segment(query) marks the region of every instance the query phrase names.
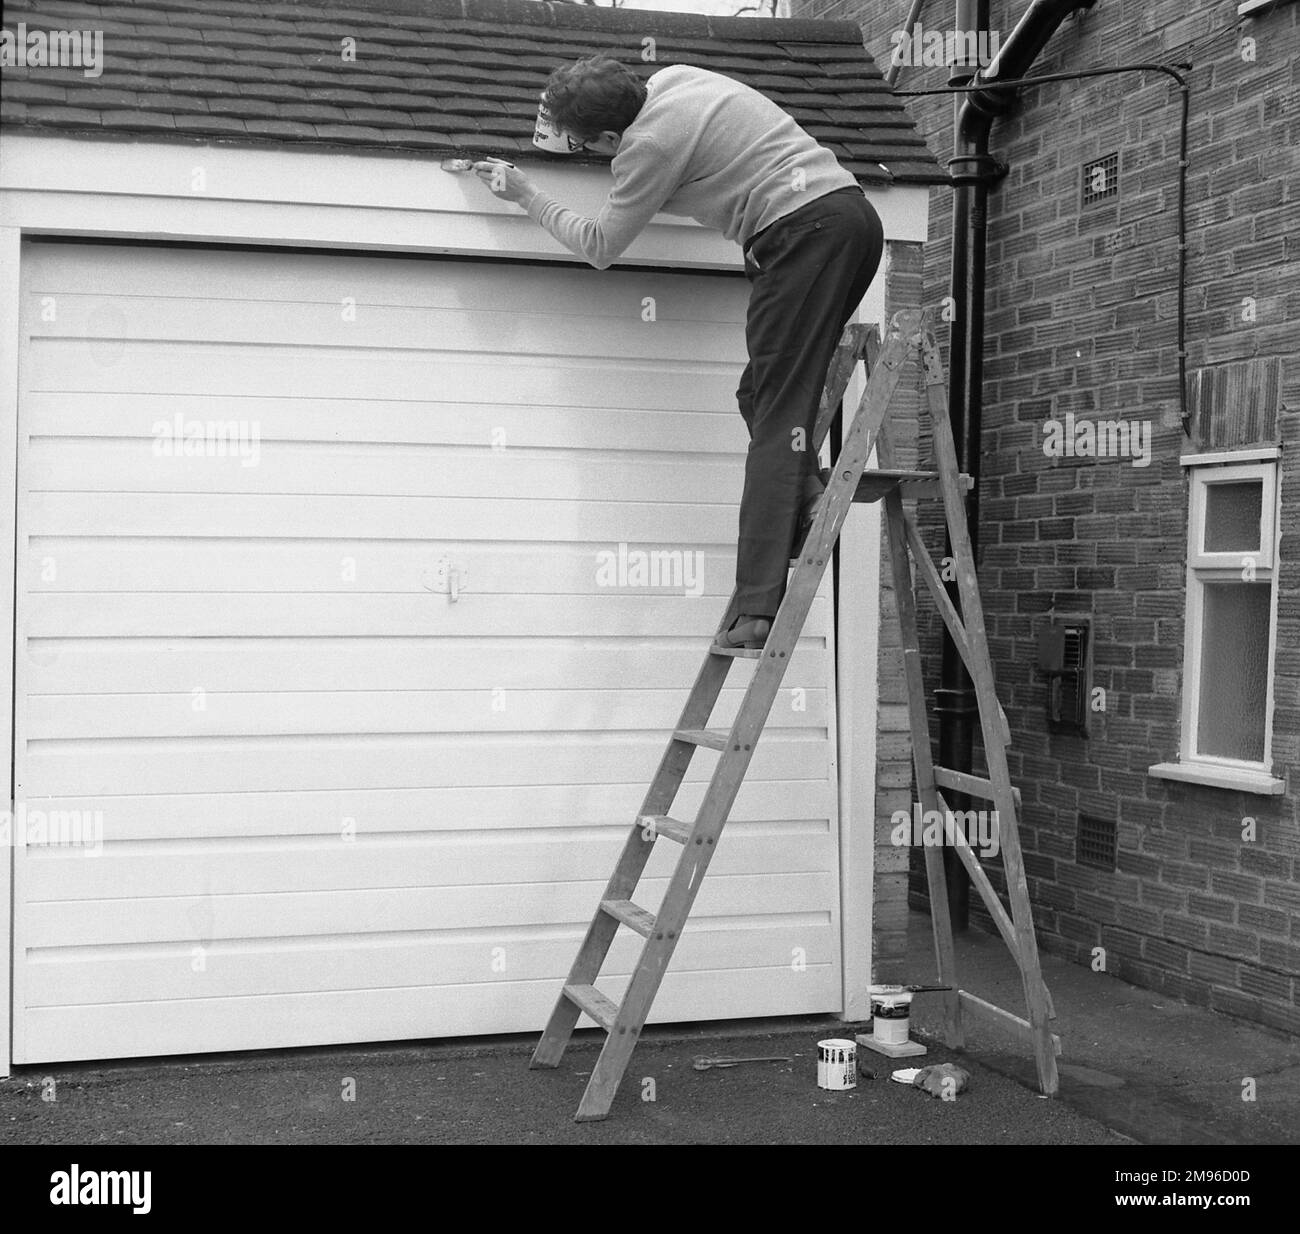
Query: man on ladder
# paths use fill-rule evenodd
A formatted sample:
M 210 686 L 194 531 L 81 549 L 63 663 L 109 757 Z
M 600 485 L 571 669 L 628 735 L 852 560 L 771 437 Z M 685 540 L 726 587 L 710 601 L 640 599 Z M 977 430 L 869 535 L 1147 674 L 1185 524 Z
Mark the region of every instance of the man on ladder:
M 990 1016 L 1032 1043 L 1043 1094 L 1056 1092 L 1059 1039 L 1050 1030 L 1051 1000 L 1041 974 L 1007 755 L 1011 728 L 997 698 L 966 514 L 967 477 L 960 474 L 947 412 L 947 390 L 928 314 L 913 310 L 897 313 L 883 340 L 866 326 L 842 330 L 879 266 L 883 245 L 881 223 L 850 175 L 768 99 L 718 75 L 680 66 L 659 70 L 645 86 L 617 63 L 596 58 L 556 72 L 543 98 L 549 122 L 570 133 L 563 147 L 613 153 L 614 189 L 595 219 L 582 218 L 545 195 L 508 164 L 483 162 L 474 169 L 496 194 L 518 203 L 572 251 L 599 268 L 609 266 L 658 211 L 686 214 L 743 242 L 752 290 L 746 326 L 749 361 L 737 395 L 751 437 L 742 506 L 736 591 L 680 714 L 529 1065 L 553 1070 L 583 1014 L 607 1034 L 575 1115 L 578 1122 L 606 1118 L 732 809 L 852 502 L 883 500 L 907 679 L 909 724 L 918 797 L 926 810 L 944 812 L 947 842 L 954 846 L 1020 968 L 1029 1018 L 1018 1017 L 957 988 L 942 862 L 936 848 L 925 849 L 939 977 L 944 987 L 943 1040 L 959 1049 L 963 1010 Z M 915 612 L 913 564 L 954 639 L 976 687 L 987 775 L 933 765 Z M 915 353 L 921 362 L 936 471 L 891 471 L 889 442 L 881 433 L 906 362 Z M 1004 907 L 940 791 L 979 795 L 996 806 L 1009 908 Z M 908 495 L 942 499 L 962 609 L 956 608 L 902 499 Z M 816 449 L 859 361 L 867 370 L 866 387 L 825 484 L 816 473 Z M 619 929 L 631 930 L 645 940 L 619 1003 L 595 985 Z M 632 900 L 653 850 L 661 843 L 678 846 L 678 857 L 655 912 Z M 670 814 L 694 754 L 707 750 L 717 757 L 693 820 Z M 710 725 L 730 669 L 740 657 L 756 662 L 735 717 L 725 729 Z M 785 578 L 802 516 L 809 523 L 793 574 Z M 884 469 L 866 469 L 878 444 Z
M 662 68 L 643 83 L 621 63 L 600 55 L 552 72 L 542 102 L 553 127 L 569 135 L 569 148 L 611 155 L 614 184 L 607 201 L 593 220 L 566 209 L 511 165 L 484 160 L 473 169 L 497 196 L 516 203 L 569 250 L 600 270 L 612 264 L 658 212 L 685 215 L 742 243 L 751 291 L 746 323 L 747 364 L 736 393 L 750 436 L 740 512 L 734 621 L 717 638 L 727 648 L 762 648 L 787 587 L 788 563 L 811 523 L 824 487 L 811 439 L 829 363 L 844 326 L 860 302 L 880 264 L 883 248 L 882 222 L 852 175 L 777 105 L 757 91 L 722 75 L 684 65 Z

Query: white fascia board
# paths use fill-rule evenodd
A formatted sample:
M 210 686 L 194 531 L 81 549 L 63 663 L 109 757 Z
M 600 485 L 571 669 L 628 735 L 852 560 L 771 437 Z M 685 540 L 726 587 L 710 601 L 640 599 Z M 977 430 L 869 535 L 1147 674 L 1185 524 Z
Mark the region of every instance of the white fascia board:
M 516 206 L 498 200 L 470 173 L 443 172 L 439 157 L 133 141 L 48 136 L 19 131 L 0 137 L 0 224 L 45 234 L 333 247 L 567 261 L 576 260 Z M 742 269 L 740 247 L 689 219 L 659 214 L 617 264 L 724 270 Z M 609 190 L 608 168 L 527 161 L 523 168 L 540 187 L 580 213 L 595 214 Z M 868 189 L 889 240 L 925 240 L 929 192 L 922 186 Z

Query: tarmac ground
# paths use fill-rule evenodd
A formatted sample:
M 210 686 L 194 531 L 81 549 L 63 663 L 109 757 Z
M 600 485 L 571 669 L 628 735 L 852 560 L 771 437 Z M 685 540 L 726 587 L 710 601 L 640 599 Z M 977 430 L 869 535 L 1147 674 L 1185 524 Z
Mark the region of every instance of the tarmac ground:
M 1170 999 L 1049 955 L 1042 957 L 1063 1044 L 1060 1093 L 1054 1100 L 1039 1096 L 1027 1048 L 1002 1031 L 968 1021 L 966 1047 L 960 1052 L 943 1047 L 936 1036 L 938 995 L 918 995 L 913 1006 L 913 1035 L 930 1047 L 922 1059 L 891 1060 L 863 1051 L 863 1061 L 876 1075 L 841 1093 L 819 1089 L 816 1080 L 816 1042 L 863 1028 L 826 1017 L 646 1028 L 608 1120 L 577 1125 L 572 1119 L 603 1034 L 579 1033 L 556 1070 L 528 1070 L 533 1035 L 18 1068 L 0 1087 L 0 1144 L 892 1144 L 1290 1144 L 1300 1142 L 1300 1041 Z M 1023 1006 L 1018 974 L 1001 939 L 972 930 L 957 939 L 959 985 L 1018 1014 Z M 970 1089 L 951 1102 L 888 1079 L 895 1068 L 953 1060 L 971 1073 Z M 911 948 L 917 967 L 908 979 L 920 984 L 934 979 L 928 918 L 913 913 Z M 699 1056 L 786 1057 L 790 1060 L 702 1070 L 692 1065 Z

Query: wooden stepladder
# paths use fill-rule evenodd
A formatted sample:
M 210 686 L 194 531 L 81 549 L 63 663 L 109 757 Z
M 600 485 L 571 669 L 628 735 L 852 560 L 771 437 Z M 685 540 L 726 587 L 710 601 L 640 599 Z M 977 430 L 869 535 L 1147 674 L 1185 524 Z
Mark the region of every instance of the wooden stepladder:
M 608 1033 L 576 1113 L 577 1122 L 606 1117 L 707 870 L 852 502 L 884 500 L 903 646 L 918 800 L 924 810 L 942 813 L 946 843 L 954 847 L 1020 967 L 1028 1014 L 1025 1020 L 957 988 L 942 850 L 924 848 L 940 984 L 952 987 L 944 994 L 942 1036 L 951 1047 L 963 1046 L 962 1011 L 986 1016 L 1032 1044 L 1042 1092 L 1056 1092 L 1059 1040 L 1050 1032 L 1051 1002 L 1041 971 L 1017 829 L 1019 795 L 1010 783 L 1006 755 L 1010 730 L 995 693 L 964 503 L 969 478 L 959 474 L 938 350 L 926 314 L 913 310 L 896 314 L 882 343 L 874 326 L 849 325 L 832 361 L 814 432 L 814 449 L 819 449 L 859 359 L 867 364 L 866 388 L 832 469 L 832 475 L 762 650 L 710 647 L 530 1064 L 534 1068 L 556 1067 L 582 1012 Z M 968 668 L 978 701 L 988 773 L 983 777 L 933 766 L 923 688 L 909 551 Z M 892 470 L 884 419 L 909 355 L 920 351 L 934 440 L 936 472 Z M 1011 909 L 1005 910 L 966 837 L 963 814 L 948 810 L 941 788 L 993 802 Z M 941 497 L 949 530 L 961 608 L 955 608 L 903 502 L 905 496 Z M 620 924 L 646 939 L 621 1004 L 614 1004 L 594 984 Z M 683 847 L 657 914 L 637 906 L 631 899 L 655 843 L 663 839 Z M 680 821 L 669 814 L 692 757 L 700 747 L 719 753 L 695 821 Z M 708 720 L 735 658 L 758 660 L 730 731 L 710 729 Z M 726 629 L 735 613 L 735 593 L 717 629 Z M 874 448 L 883 469 L 865 470 Z

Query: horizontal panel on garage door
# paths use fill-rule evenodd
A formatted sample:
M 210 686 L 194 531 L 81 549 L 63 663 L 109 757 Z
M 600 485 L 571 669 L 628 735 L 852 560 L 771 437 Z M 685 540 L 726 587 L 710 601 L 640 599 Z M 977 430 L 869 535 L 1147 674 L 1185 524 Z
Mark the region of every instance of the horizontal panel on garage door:
M 23 253 L 16 769 L 30 835 L 16 862 L 15 1062 L 538 1030 L 545 1020 L 734 583 L 736 520 L 747 436 L 735 406 L 747 285 L 740 279 L 359 256 L 32 243 Z M 817 600 L 655 1014 L 660 1021 L 818 1012 L 841 1005 L 829 584 Z M 699 752 L 674 812 L 692 816 L 716 756 Z M 638 901 L 656 907 L 677 851 L 656 853 Z M 619 993 L 641 941 L 627 936 L 612 951 L 607 989 Z M 715 721 L 733 718 L 753 663 L 736 664 Z

